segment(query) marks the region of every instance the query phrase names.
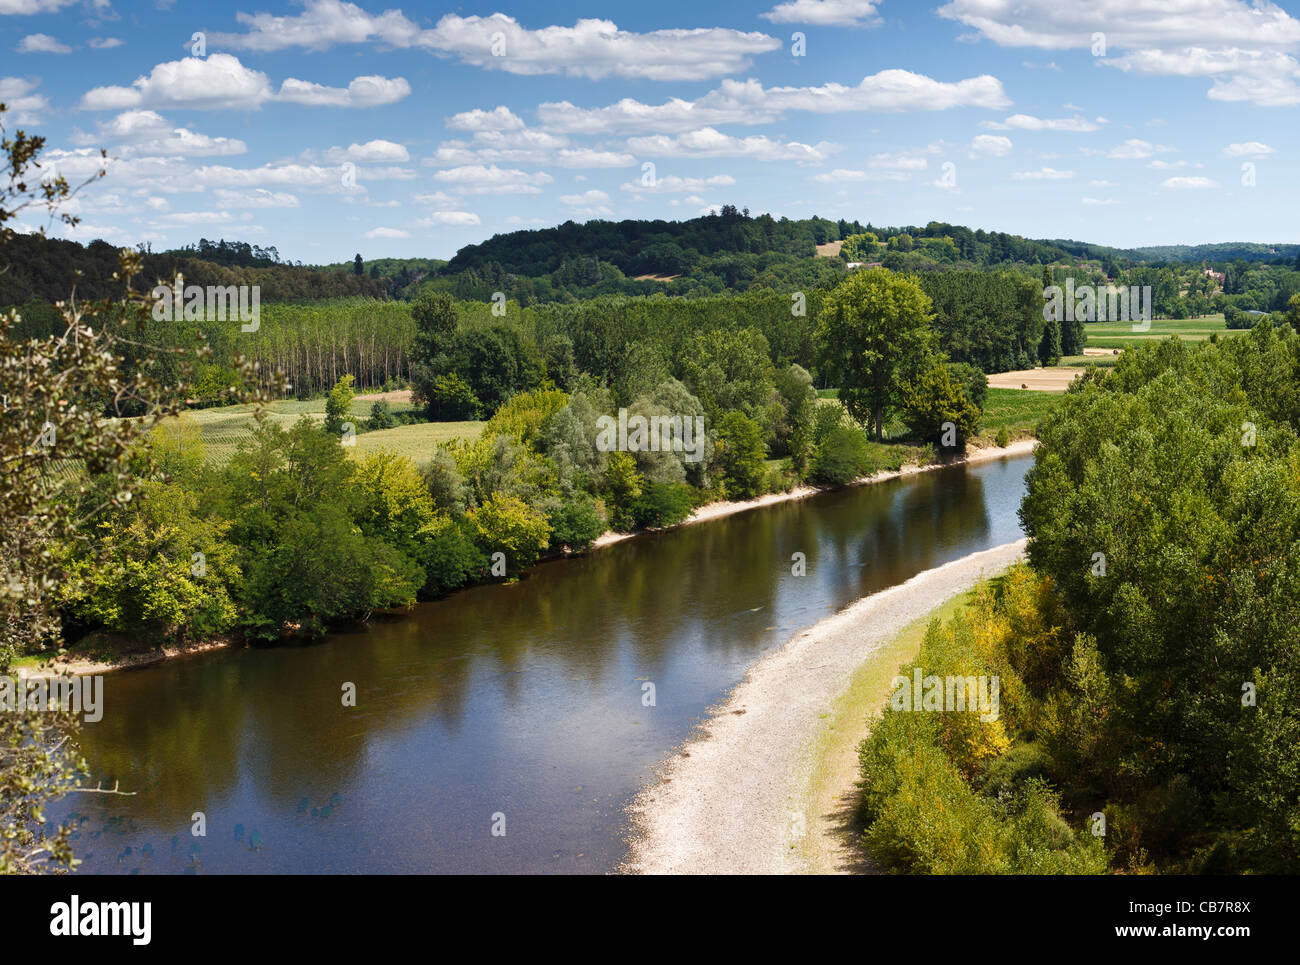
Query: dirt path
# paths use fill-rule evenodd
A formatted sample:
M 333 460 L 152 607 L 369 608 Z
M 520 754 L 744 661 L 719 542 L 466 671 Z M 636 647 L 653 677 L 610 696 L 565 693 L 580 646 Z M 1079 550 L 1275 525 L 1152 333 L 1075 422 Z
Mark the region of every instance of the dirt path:
M 1026 542 L 1022 540 L 977 553 L 922 573 L 904 583 L 868 597 L 796 634 L 780 649 L 759 661 L 695 736 L 661 767 L 660 777 L 639 794 L 629 807 L 633 825 L 631 854 L 623 870 L 634 873 L 802 873 L 819 870 L 858 870 L 840 832 L 845 815 L 828 800 L 808 799 L 817 740 L 824 722 L 864 661 L 921 616 L 1021 557 Z M 837 795 L 852 787 L 853 771 L 841 754 L 839 767 L 847 784 Z M 805 834 L 820 836 L 810 851 L 823 857 L 808 860 Z

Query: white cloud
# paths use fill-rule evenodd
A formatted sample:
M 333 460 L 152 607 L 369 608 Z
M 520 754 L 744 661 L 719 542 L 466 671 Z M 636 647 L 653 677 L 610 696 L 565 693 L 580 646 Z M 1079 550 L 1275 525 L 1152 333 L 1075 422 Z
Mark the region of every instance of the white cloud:
M 1105 118 L 1099 118 L 1095 121 L 1090 121 L 1083 117 L 1077 115 L 1071 118 L 1044 119 L 1024 114 L 1014 114 L 1001 121 L 984 121 L 981 125 L 990 130 L 1013 130 L 1075 132 L 1090 132 L 1098 130 L 1100 124 L 1105 122 Z
M 1158 153 L 1168 152 L 1174 149 L 1167 146 L 1154 144 L 1145 140 L 1133 138 L 1128 140 L 1112 149 L 1106 156 L 1112 159 L 1147 159 Z
M 524 127 L 524 121 L 502 104 L 490 111 L 479 109 L 458 113 L 448 118 L 445 125 L 450 129 L 464 131 L 500 131 L 517 130 Z
M 761 161 L 795 161 L 801 163 L 819 163 L 840 150 L 840 146 L 823 141 L 814 146 L 796 142 L 783 142 L 759 135 L 741 138 L 723 134 L 713 128 L 707 127 L 675 136 L 660 135 L 628 139 L 628 148 L 639 155 L 654 157 L 699 158 L 734 157 L 748 158 Z
M 1011 176 L 1013 180 L 1061 180 L 1076 177 L 1076 172 L 1069 170 L 1062 171 L 1048 167 L 1044 167 L 1035 171 L 1012 172 Z
M 356 77 L 347 88 L 335 88 L 293 78 L 283 81 L 278 94 L 274 94 L 265 73 L 245 67 L 233 54 L 214 53 L 205 58 L 190 57 L 156 65 L 148 75 L 137 78 L 130 87 L 110 86 L 93 88 L 82 97 L 80 107 L 89 110 L 117 110 L 145 107 L 170 107 L 190 109 L 256 109 L 271 98 L 310 106 L 369 107 L 392 103 L 409 95 L 410 87 L 406 79 L 375 76 Z
M 418 220 L 417 224 L 422 227 L 445 226 L 471 226 L 480 224 L 480 219 L 478 215 L 472 212 L 453 210 L 436 211 L 426 218 Z
M 294 46 L 323 51 L 336 44 L 371 42 L 402 48 L 414 47 L 480 67 L 522 75 L 562 74 L 597 79 L 612 76 L 658 80 L 698 80 L 742 72 L 752 66 L 751 56 L 778 49 L 783 42 L 760 32 L 743 32 L 726 28 L 670 29 L 639 33 L 620 29 L 610 20 L 580 19 L 572 27 L 548 26 L 534 30 L 523 27 L 515 18 L 502 14 L 463 17 L 452 12 L 442 16 L 432 28 L 422 29 L 396 9 L 374 16 L 352 4 L 333 0 L 308 0 L 303 14 L 278 17 L 268 13 L 238 14 L 236 19 L 250 28 L 246 34 L 210 33 L 209 44 L 268 52 Z
M 552 183 L 553 178 L 544 172 L 529 173 L 518 169 L 502 169 L 495 165 L 465 165 L 438 171 L 433 175 L 434 179 L 460 190 L 472 193 L 523 194 L 540 194 L 541 185 Z
M 592 189 L 580 194 L 568 194 L 559 196 L 558 200 L 563 205 L 571 209 L 571 214 L 588 217 L 613 215 L 613 210 L 608 204 L 610 198 L 608 194 L 598 189 Z
M 362 144 L 354 142 L 348 148 L 332 147 L 324 153 L 325 160 L 334 163 L 349 161 L 362 163 L 407 162 L 410 158 L 409 152 L 403 145 L 383 139 L 375 139 Z
M 434 205 L 454 203 L 455 199 L 451 196 L 441 191 L 432 194 L 424 193 L 414 195 L 412 199 L 415 203 Z
M 78 0 L 0 0 L 0 15 L 25 15 L 54 13 L 64 7 L 73 5 Z
M 1128 0 L 1096 0 L 1084 6 L 1051 0 L 953 0 L 938 10 L 939 15 L 966 24 L 1000 46 L 1030 46 L 1045 49 L 1090 49 L 1094 33 L 1104 34 L 1106 47 L 1101 63 L 1127 71 L 1157 75 L 1214 78 L 1208 97 L 1228 101 L 1247 101 L 1263 106 L 1285 106 L 1300 103 L 1300 64 L 1285 52 L 1300 46 L 1300 22 L 1270 0 L 1190 0 L 1180 3 L 1132 2 Z
M 668 176 L 655 178 L 652 183 L 646 184 L 639 181 L 622 184 L 619 189 L 630 192 L 654 194 L 664 194 L 698 192 L 710 188 L 730 186 L 736 183 L 734 177 L 727 175 L 718 175 L 705 178 L 693 177 Z
M 1173 189 L 1206 189 L 1220 186 L 1217 182 L 1208 178 L 1197 176 L 1180 176 L 1170 178 L 1161 183 L 1161 187 Z
M 410 233 L 405 230 L 381 226 L 370 229 L 363 236 L 368 239 L 403 239 L 411 237 Z
M 65 54 L 71 53 L 72 48 L 53 37 L 42 33 L 25 36 L 15 49 L 21 53 L 42 53 Z
M 1253 141 L 1242 143 L 1233 143 L 1223 149 L 1223 155 L 1227 157 L 1244 157 L 1261 158 L 1274 154 L 1274 148 L 1260 142 Z
M 247 145 L 242 140 L 224 137 L 214 137 L 176 126 L 153 110 L 129 110 L 121 113 L 109 120 L 98 124 L 95 135 L 78 135 L 74 140 L 81 144 L 107 143 L 113 145 L 114 152 L 123 157 L 154 156 L 188 157 L 241 155 L 247 152 Z
M 346 88 L 336 88 L 294 78 L 284 80 L 276 99 L 301 105 L 352 108 L 363 108 L 387 105 L 400 101 L 411 93 L 410 85 L 403 77 L 389 78 L 376 75 L 356 77 Z
M 820 26 L 869 26 L 879 24 L 881 20 L 876 7 L 882 0 L 789 0 L 758 16 L 775 23 L 790 23 Z
M 118 110 L 140 107 L 176 107 L 192 109 L 255 109 L 272 96 L 270 85 L 265 74 L 245 67 L 233 55 L 215 53 L 206 58 L 190 58 L 157 64 L 149 75 L 139 77 L 130 87 L 112 86 L 94 88 L 83 96 L 80 107 L 92 110 Z
M 215 194 L 218 201 L 223 207 L 234 208 L 278 208 L 299 207 L 299 200 L 295 195 L 285 192 L 272 192 L 261 188 L 248 191 L 237 191 L 217 187 Z
M 969 156 L 974 157 L 990 156 L 995 157 L 1003 157 L 1010 153 L 1013 146 L 1011 140 L 1005 136 L 987 135 L 978 135 L 973 138 L 969 147 Z
M 50 108 L 48 100 L 44 95 L 35 93 L 37 86 L 35 82 L 16 77 L 1 77 L 0 82 L 0 100 L 6 104 L 11 116 L 8 120 L 24 124 L 37 124 L 42 122 L 42 113 Z
M 674 133 L 725 124 L 759 124 L 775 120 L 790 112 L 802 111 L 811 113 L 932 111 L 967 106 L 1001 109 L 1010 103 L 999 80 L 987 74 L 949 84 L 910 71 L 893 69 L 865 77 L 856 87 L 832 83 L 811 87 L 763 87 L 758 80 L 724 80 L 719 87 L 694 101 L 674 98 L 655 106 L 627 98 L 604 108 L 580 108 L 566 101 L 542 103 L 537 110 L 544 128 L 561 133 L 603 134 L 634 133 Z
M 89 39 L 88 44 L 92 49 L 112 49 L 120 46 L 124 43 L 120 38 L 110 37 L 98 37 Z
M 904 171 L 895 170 L 889 171 L 869 171 L 854 169 L 834 169 L 833 171 L 823 173 L 813 176 L 811 180 L 822 183 L 834 183 L 881 181 L 902 181 L 910 179 L 910 175 Z
M 1108 198 L 1104 199 L 1100 199 L 1089 197 L 1084 197 L 1080 199 L 1082 204 L 1092 206 L 1107 206 L 1119 203 L 1114 199 Z

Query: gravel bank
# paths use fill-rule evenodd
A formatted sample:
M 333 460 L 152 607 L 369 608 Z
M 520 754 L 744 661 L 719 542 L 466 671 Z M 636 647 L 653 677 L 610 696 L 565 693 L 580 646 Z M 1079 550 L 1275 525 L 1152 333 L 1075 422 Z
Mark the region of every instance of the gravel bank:
M 621 870 L 632 873 L 764 874 L 797 873 L 809 870 L 794 847 L 801 819 L 810 832 L 814 821 L 798 812 L 808 780 L 808 750 L 822 717 L 847 686 L 852 671 L 882 643 L 948 598 L 967 589 L 983 577 L 1005 568 L 1023 555 L 1026 541 L 1022 539 L 926 571 L 901 584 L 860 600 L 837 613 L 795 634 L 782 648 L 760 659 L 692 739 L 662 766 L 659 779 L 642 791 L 630 805 L 633 829 L 630 856 Z

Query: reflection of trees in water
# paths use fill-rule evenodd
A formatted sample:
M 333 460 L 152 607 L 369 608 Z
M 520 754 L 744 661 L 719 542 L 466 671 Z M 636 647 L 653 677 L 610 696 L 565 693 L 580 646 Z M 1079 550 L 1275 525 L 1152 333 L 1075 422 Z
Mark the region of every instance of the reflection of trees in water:
M 364 771 L 370 742 L 436 718 L 447 741 L 489 750 L 499 735 L 473 718 L 475 694 L 496 693 L 479 707 L 520 706 L 526 691 L 529 699 L 573 700 L 634 664 L 637 676 L 658 678 L 689 645 L 721 661 L 751 652 L 763 627 L 808 622 L 835 608 L 936 565 L 946 548 L 983 539 L 990 527 L 983 480 L 964 469 L 951 469 L 886 484 L 849 489 L 633 541 L 579 558 L 537 567 L 516 585 L 478 587 L 417 608 L 408 616 L 376 621 L 366 632 L 338 634 L 322 645 L 245 653 L 232 652 L 155 666 L 107 680 L 105 720 L 87 728 L 83 747 L 95 773 L 143 792 L 122 807 L 140 819 L 183 828 L 194 810 L 217 807 L 245 773 L 259 791 L 287 808 L 312 789 L 350 786 Z M 790 556 L 798 550 L 808 555 L 808 576 L 792 577 Z M 358 707 L 341 707 L 342 682 L 357 684 Z

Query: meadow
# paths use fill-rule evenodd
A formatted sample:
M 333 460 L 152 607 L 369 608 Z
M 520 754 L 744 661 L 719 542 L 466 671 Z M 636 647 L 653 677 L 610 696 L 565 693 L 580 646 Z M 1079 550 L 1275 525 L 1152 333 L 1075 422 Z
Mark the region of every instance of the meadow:
M 1085 324 L 1086 344 L 1088 348 L 1123 348 L 1165 338 L 1172 335 L 1184 340 L 1197 341 L 1203 340 L 1215 333 L 1222 335 L 1229 332 L 1222 313 L 1196 318 L 1182 319 L 1152 318 L 1148 332 L 1133 332 L 1133 322 L 1121 321 L 1090 322 Z

